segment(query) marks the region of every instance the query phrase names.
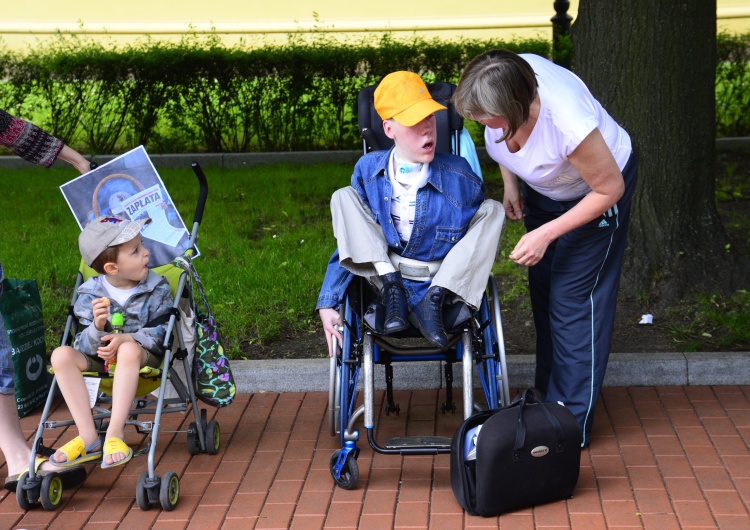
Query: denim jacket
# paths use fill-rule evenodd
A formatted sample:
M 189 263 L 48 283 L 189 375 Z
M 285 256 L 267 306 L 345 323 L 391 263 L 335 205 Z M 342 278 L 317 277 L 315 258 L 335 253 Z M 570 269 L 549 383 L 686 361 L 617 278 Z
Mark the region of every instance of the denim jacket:
M 426 183 L 418 192 L 414 224 L 411 237 L 406 246 L 402 245 L 391 217 L 390 206 L 392 187 L 386 171 L 391 150 L 371 152 L 365 155 L 356 164 L 351 184 L 362 200 L 370 209 L 373 219 L 381 226 L 390 250 L 405 257 L 425 261 L 441 260 L 465 234 L 472 219 L 484 199 L 484 184 L 475 174 L 464 158 L 450 154 L 437 153 L 429 168 L 430 173 Z M 316 309 L 339 307 L 353 275 L 339 264 L 339 257 L 337 249 L 329 261 L 317 304 Z M 411 308 L 422 299 L 431 282 L 420 282 L 403 279 Z
M 138 284 L 135 292 L 126 302 L 124 306 L 120 306 L 117 301 L 111 299 L 110 313 L 119 312 L 123 313 L 124 323 L 121 332 L 130 334 L 145 349 L 157 355 L 164 355 L 163 345 L 167 329 L 167 322 L 162 322 L 146 329 L 144 325 L 158 317 L 169 313 L 173 300 L 169 281 L 150 270 L 148 276 Z M 101 283 L 104 277 L 98 276 L 89 279 L 78 288 L 79 295 L 74 306 L 74 312 L 82 328 L 75 339 L 73 348 L 89 356 L 97 357 L 97 349 L 100 345 L 102 337 L 113 333 L 109 320 L 104 331 L 97 330 L 93 323 L 93 312 L 92 303 L 94 299 L 108 296 L 105 288 Z

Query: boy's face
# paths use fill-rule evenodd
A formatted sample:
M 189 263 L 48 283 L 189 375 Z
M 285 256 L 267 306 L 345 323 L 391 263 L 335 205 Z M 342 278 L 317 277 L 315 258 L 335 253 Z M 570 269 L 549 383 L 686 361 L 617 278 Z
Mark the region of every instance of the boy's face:
M 407 127 L 392 119 L 383 121 L 384 133 L 395 142 L 396 153 L 401 160 L 412 163 L 428 163 L 433 160 L 435 153 L 437 130 L 435 114 L 431 114 L 412 127 Z
M 115 278 L 120 285 L 129 284 L 133 286 L 144 279 L 148 274 L 149 252 L 142 244 L 141 234 L 136 237 L 129 241 L 120 245 L 118 256 L 116 263 L 116 273 L 110 276 L 111 280 Z

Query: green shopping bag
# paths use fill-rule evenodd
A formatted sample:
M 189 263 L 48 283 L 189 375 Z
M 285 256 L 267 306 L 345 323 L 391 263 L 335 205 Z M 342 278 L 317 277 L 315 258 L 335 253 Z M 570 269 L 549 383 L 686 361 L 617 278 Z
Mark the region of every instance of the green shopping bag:
M 23 418 L 39 405 L 45 402 L 50 388 L 46 367 L 45 327 L 43 322 L 42 305 L 36 280 L 19 280 L 6 278 L 2 282 L 2 295 L 0 299 L 0 312 L 12 349 L 12 356 L 14 367 L 15 396 L 19 418 Z

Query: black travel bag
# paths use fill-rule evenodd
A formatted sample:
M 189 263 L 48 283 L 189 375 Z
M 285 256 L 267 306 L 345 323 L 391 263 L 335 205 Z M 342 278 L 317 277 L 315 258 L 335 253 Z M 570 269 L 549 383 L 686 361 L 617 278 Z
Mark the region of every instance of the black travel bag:
M 493 516 L 523 508 L 571 497 L 579 475 L 582 436 L 576 420 L 572 413 L 562 405 L 540 402 L 532 390 L 527 390 L 517 396 L 511 404 L 500 409 L 480 412 L 465 420 L 458 429 L 452 440 L 450 467 L 451 486 L 458 503 L 472 515 Z M 474 428 L 481 426 L 476 438 Z

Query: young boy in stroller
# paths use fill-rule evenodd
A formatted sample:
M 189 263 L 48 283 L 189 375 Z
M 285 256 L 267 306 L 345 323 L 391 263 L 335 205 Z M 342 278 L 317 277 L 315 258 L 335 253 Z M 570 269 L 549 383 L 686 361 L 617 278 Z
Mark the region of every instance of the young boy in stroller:
M 84 262 L 101 275 L 88 280 L 80 286 L 73 310 L 83 329 L 77 334 L 73 347 L 61 346 L 52 351 L 51 362 L 58 384 L 78 430 L 78 436 L 58 449 L 50 459 L 56 466 L 70 466 L 102 458 L 102 469 L 124 464 L 132 458 L 133 450 L 123 442 L 125 425 L 137 388 L 140 369 L 145 366 L 159 368 L 163 359 L 163 346 L 167 328 L 167 319 L 173 300 L 168 281 L 148 268 L 149 252 L 143 247 L 140 231 L 151 219 L 133 221 L 113 216 L 101 216 L 89 223 L 79 236 L 79 248 Z M 89 406 L 88 394 L 82 372 L 108 372 L 114 371 L 111 416 L 105 437 L 103 449 Z M 110 314 L 123 314 L 122 329 L 113 329 Z

